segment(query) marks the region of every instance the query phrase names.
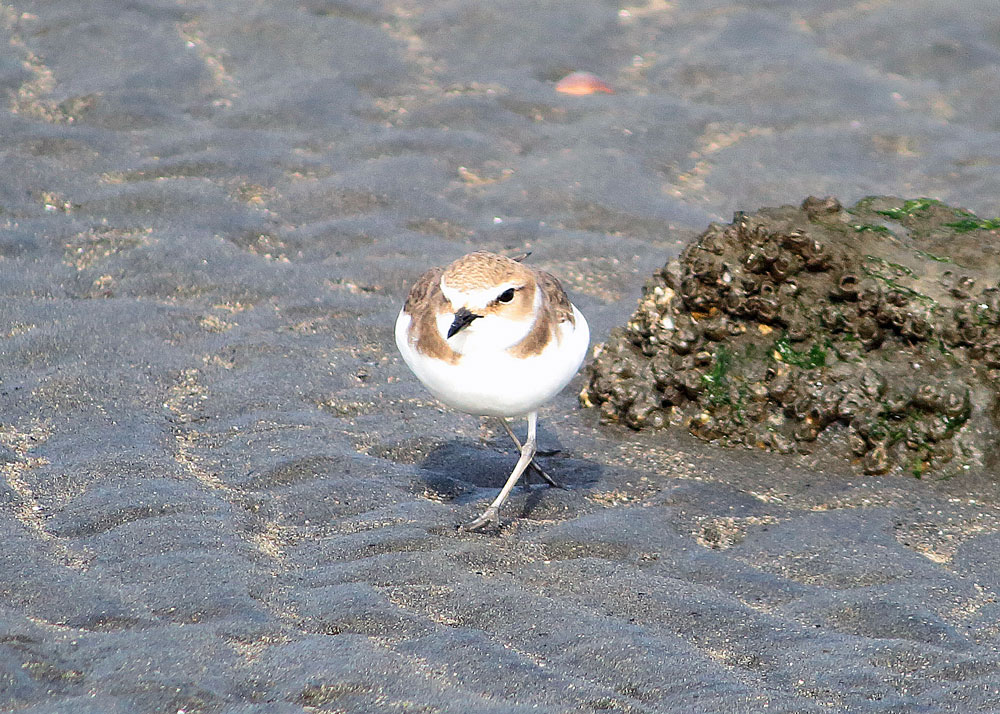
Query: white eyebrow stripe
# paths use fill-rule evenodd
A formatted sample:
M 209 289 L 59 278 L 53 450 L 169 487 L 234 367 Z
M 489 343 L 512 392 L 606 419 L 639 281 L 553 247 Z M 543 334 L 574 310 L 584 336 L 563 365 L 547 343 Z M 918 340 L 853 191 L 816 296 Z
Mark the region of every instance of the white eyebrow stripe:
M 444 295 L 456 310 L 462 307 L 473 309 L 484 309 L 506 290 L 512 288 L 516 290 L 525 287 L 518 282 L 508 281 L 495 286 L 490 286 L 474 290 L 458 290 L 448 287 L 442 280 L 441 289 Z

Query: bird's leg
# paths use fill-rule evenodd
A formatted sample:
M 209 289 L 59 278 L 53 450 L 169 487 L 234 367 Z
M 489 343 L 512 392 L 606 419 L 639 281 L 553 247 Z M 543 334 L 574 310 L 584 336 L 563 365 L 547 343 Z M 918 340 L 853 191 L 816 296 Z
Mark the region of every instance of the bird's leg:
M 521 447 L 520 441 L 511 429 L 505 418 L 500 418 L 506 431 L 519 450 Z M 563 488 L 543 473 L 534 458 L 531 465 L 551 486 Z M 561 449 L 544 450 L 536 449 L 536 457 L 541 456 L 551 456 L 560 453 Z
M 522 447 L 521 443 L 509 425 L 505 417 L 499 417 L 499 421 L 508 435 L 512 440 L 520 453 Z M 544 479 L 544 474 L 533 460 L 529 464 L 525 474 L 522 486 L 525 490 L 529 490 L 531 481 L 530 474 L 534 471 L 542 473 Z
M 562 486 L 541 469 L 541 468 L 533 458 L 529 465 L 529 471 L 533 471 L 536 473 L 552 487 L 562 488 Z M 505 430 L 516 446 L 519 451 L 522 449 L 522 445 L 505 418 L 501 417 L 500 421 Z M 538 453 L 536 449 L 536 455 Z
M 521 449 L 520 456 L 517 463 L 505 484 L 496 498 L 479 517 L 461 526 L 461 530 L 472 531 L 477 530 L 489 524 L 499 525 L 499 510 L 522 475 L 529 465 L 536 451 L 536 440 L 537 412 L 531 412 L 528 416 L 528 431 L 527 438 Z

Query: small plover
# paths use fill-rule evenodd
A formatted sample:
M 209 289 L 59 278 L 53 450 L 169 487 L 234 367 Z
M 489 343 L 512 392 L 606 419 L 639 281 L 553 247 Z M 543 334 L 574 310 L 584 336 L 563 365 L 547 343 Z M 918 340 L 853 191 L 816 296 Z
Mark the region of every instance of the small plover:
M 582 313 L 570 302 L 558 280 L 549 273 L 526 266 L 518 260 L 487 252 L 468 253 L 444 268 L 431 268 L 416 281 L 395 323 L 395 342 L 406 364 L 431 393 L 448 406 L 470 414 L 498 417 L 520 451 L 519 459 L 503 488 L 482 515 L 461 527 L 466 530 L 476 530 L 488 524 L 499 524 L 499 509 L 529 465 L 552 485 L 557 485 L 532 461 L 536 454 L 537 409 L 565 387 L 584 361 L 589 344 L 589 327 Z M 527 438 L 522 446 L 510 428 L 506 418 L 527 415 Z

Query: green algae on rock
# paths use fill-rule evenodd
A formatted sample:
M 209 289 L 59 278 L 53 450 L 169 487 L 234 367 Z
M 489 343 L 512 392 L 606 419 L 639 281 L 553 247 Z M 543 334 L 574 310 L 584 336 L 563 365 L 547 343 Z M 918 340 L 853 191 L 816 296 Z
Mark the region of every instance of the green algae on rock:
M 602 418 L 640 429 L 683 424 L 699 438 L 784 452 L 809 452 L 820 437 L 825 451 L 848 457 L 867 473 L 881 474 L 897 468 L 917 476 L 933 471 L 945 475 L 995 462 L 1000 451 L 1000 223 L 926 198 L 908 200 L 874 195 L 845 210 L 836 199 L 808 197 L 799 207 L 766 208 L 752 215 L 737 213 L 731 225 L 714 224 L 647 282 L 637 310 L 624 327 L 613 330 L 607 343 L 596 347 L 580 402 L 601 408 Z

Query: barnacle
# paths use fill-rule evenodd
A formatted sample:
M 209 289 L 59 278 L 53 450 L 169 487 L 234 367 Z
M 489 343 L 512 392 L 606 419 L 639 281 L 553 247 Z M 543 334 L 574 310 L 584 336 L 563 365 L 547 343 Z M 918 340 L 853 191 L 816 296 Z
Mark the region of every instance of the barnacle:
M 588 368 L 585 406 L 600 406 L 602 417 L 638 429 L 659 429 L 683 422 L 699 438 L 786 453 L 821 448 L 849 459 L 867 473 L 880 474 L 897 468 L 917 475 L 981 465 L 998 454 L 1000 419 L 1000 225 L 929 199 L 865 198 L 846 211 L 836 199 L 808 197 L 801 205 L 736 214 L 729 225 L 713 224 L 648 281 L 638 307 L 624 329 L 615 330 Z

